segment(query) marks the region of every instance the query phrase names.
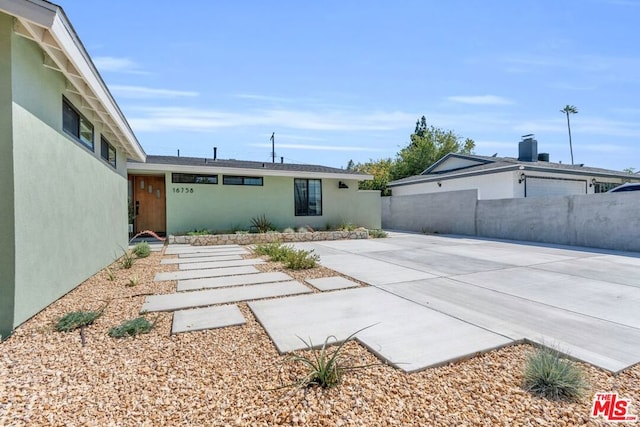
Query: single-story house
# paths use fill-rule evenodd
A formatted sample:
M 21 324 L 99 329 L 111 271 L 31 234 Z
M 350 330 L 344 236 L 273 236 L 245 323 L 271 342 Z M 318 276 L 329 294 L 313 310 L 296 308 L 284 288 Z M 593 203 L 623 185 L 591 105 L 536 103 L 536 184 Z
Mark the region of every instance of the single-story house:
M 525 135 L 519 145 L 519 158 L 474 155 L 451 153 L 446 155 L 419 175 L 408 177 L 390 182 L 388 186 L 392 191 L 393 196 L 447 192 L 451 191 L 477 189 L 479 199 L 498 199 L 602 193 L 625 182 L 640 182 L 640 176 L 624 172 L 590 167 L 549 162 L 549 153 L 538 153 L 537 142 L 532 135 Z
M 373 177 L 348 170 L 312 165 L 217 159 L 217 149 L 213 158 L 201 158 L 166 156 L 147 156 L 146 162 L 132 161 L 128 162 L 129 184 L 129 198 L 132 211 L 133 231 L 152 230 L 159 233 L 174 234 L 198 229 L 219 230 L 249 230 L 252 219 L 263 215 L 278 228 L 309 226 L 320 230 L 346 223 L 355 224 L 369 228 L 381 228 L 380 191 L 358 191 L 358 181 Z
M 157 156 L 147 156 L 61 7 L 44 0 L 0 0 L 0 172 L 2 209 L 0 227 L 0 337 L 5 338 L 19 325 L 110 263 L 127 247 L 130 232 L 148 229 L 168 233 L 202 228 L 215 229 L 249 228 L 251 218 L 262 215 L 279 227 L 311 226 L 317 228 L 348 222 L 379 229 L 381 221 L 379 192 L 359 192 L 357 183 L 372 177 L 339 169 L 316 166 Z
M 2 209 L 0 221 L 0 336 L 5 337 L 17 326 L 114 260 L 127 244 L 127 158 L 144 162 L 145 154 L 61 8 L 46 1 L 34 0 L 0 0 L 0 173 Z

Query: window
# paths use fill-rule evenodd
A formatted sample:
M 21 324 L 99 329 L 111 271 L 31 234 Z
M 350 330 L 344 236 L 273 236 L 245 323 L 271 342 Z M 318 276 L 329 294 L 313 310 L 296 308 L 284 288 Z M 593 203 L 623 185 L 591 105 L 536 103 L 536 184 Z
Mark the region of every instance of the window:
M 223 185 L 235 185 L 256 186 L 263 186 L 263 177 L 233 176 L 225 175 L 223 177 Z
M 218 176 L 216 175 L 189 174 L 182 173 L 172 173 L 172 183 L 178 183 L 201 184 L 218 184 Z
M 113 167 L 116 168 L 116 149 L 103 137 L 101 137 L 101 157 L 106 161 Z
M 93 151 L 94 150 L 93 125 L 73 107 L 67 99 L 63 97 L 63 130 L 80 142 L 85 146 Z
M 294 179 L 294 189 L 295 211 L 295 216 L 322 216 L 322 189 L 321 180 L 317 179 Z

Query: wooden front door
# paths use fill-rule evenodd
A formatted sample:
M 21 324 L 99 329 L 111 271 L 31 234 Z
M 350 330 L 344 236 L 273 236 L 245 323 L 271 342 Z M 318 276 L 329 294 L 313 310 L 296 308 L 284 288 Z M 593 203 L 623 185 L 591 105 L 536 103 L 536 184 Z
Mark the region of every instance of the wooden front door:
M 165 176 L 154 176 L 139 175 L 132 176 L 133 184 L 134 224 L 135 234 L 147 230 L 162 234 L 166 233 L 166 207 Z

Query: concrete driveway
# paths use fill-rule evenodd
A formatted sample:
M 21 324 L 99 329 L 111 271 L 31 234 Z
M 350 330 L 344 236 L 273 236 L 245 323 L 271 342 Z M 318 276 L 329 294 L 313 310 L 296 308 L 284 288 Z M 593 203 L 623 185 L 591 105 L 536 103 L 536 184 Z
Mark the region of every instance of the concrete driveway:
M 569 355 L 613 372 L 617 372 L 640 362 L 640 254 L 519 242 L 509 242 L 454 236 L 439 236 L 391 232 L 388 239 L 313 242 L 296 244 L 298 248 L 313 249 L 321 256 L 321 264 L 373 286 L 364 288 L 251 303 L 250 306 L 282 352 L 303 347 L 296 335 L 320 344 L 327 335 L 334 334 L 341 340 L 359 328 L 376 324 L 357 335 L 361 342 L 389 362 L 407 371 L 422 369 L 523 340 L 554 346 Z

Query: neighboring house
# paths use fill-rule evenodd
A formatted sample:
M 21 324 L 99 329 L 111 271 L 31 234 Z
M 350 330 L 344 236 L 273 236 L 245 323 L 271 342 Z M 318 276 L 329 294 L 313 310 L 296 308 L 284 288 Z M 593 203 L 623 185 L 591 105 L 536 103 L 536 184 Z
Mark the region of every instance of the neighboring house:
M 129 162 L 129 194 L 134 216 L 134 231 L 152 230 L 157 232 L 172 234 L 198 229 L 223 230 L 249 230 L 252 218 L 263 215 L 278 228 L 308 226 L 318 229 L 350 223 L 369 228 L 381 228 L 380 191 L 358 191 L 358 182 L 373 177 L 346 170 L 322 166 L 218 159 L 215 154 L 213 159 L 166 156 L 147 156 L 146 162 Z
M 494 157 L 449 153 L 421 174 L 390 182 L 388 186 L 392 191 L 393 196 L 446 192 L 461 190 L 478 189 L 478 199 L 498 199 L 603 193 L 625 182 L 640 182 L 640 176 L 619 171 L 549 162 L 549 156 L 546 152 L 538 154 L 537 142 L 532 135 L 525 135 L 519 145 L 519 159 L 512 158 Z
M 17 326 L 114 260 L 127 244 L 127 158 L 143 161 L 145 154 L 62 10 L 51 3 L 35 0 L 0 0 L 0 183 L 1 212 L 0 217 L 0 334 L 4 338 Z

